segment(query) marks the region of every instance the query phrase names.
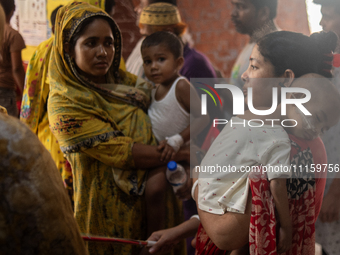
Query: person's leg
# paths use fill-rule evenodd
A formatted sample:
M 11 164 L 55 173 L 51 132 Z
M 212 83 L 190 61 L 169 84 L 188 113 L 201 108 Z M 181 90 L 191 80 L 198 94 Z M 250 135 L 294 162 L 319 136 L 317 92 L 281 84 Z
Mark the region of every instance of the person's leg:
M 146 201 L 147 223 L 147 235 L 149 236 L 155 231 L 162 229 L 164 229 L 165 225 L 165 214 L 166 214 L 165 210 L 166 206 L 165 195 L 168 183 L 167 183 L 165 175 L 165 167 L 160 167 L 149 171 L 147 180 L 146 185 L 145 193 Z

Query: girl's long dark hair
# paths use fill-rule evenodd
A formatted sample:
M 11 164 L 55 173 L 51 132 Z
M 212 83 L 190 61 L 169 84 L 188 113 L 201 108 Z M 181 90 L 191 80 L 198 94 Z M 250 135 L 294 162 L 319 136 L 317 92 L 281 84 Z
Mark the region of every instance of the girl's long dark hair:
M 332 32 L 326 32 L 314 33 L 309 37 L 299 33 L 284 31 L 278 31 L 266 35 L 258 40 L 257 45 L 261 54 L 274 65 L 276 77 L 284 74 L 285 70 L 290 69 L 294 72 L 296 78 L 309 73 L 316 73 L 329 78 L 333 76 L 331 74 L 333 55 L 332 54 L 336 46 L 338 38 L 336 34 Z

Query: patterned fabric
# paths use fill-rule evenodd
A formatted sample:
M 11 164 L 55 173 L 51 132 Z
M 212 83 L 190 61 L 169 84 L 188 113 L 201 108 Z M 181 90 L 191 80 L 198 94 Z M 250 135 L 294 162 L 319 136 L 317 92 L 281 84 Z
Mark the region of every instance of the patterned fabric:
M 314 163 L 313 156 L 311 150 L 307 144 L 298 144 L 291 135 L 291 143 L 292 147 L 291 154 L 291 164 L 296 167 L 297 171 L 292 171 L 293 175 L 291 179 L 287 179 L 287 187 L 289 203 L 289 208 L 293 226 L 293 247 L 284 255 L 290 255 L 297 254 L 306 255 L 315 254 L 315 222 L 317 217 L 315 205 L 316 185 L 314 173 L 306 172 L 306 169 L 310 169 L 310 165 Z M 250 183 L 252 194 L 252 207 L 250 229 L 249 237 L 250 251 L 250 255 L 267 254 L 277 255 L 276 247 L 277 233 L 279 227 L 279 223 L 275 217 L 275 207 L 266 175 L 262 174 L 259 178 L 251 178 Z
M 130 188 L 123 190 L 128 194 L 133 190 L 139 189 L 139 193 L 144 192 L 141 188 L 145 178 L 145 171 L 132 171 L 139 183 L 129 181 L 130 172 L 124 170 L 133 167 L 131 148 L 134 142 L 153 143 L 154 138 L 149 128 L 150 122 L 143 111 L 149 106 L 151 86 L 147 83 L 132 75 L 118 70 L 120 58 L 121 47 L 120 32 L 117 26 L 109 16 L 99 9 L 86 4 L 72 3 L 59 10 L 57 17 L 56 35 L 52 50 L 49 68 L 50 87 L 51 89 L 48 104 L 50 127 L 52 131 L 56 136 L 63 152 L 93 151 L 95 158 L 100 158 L 103 163 L 116 167 L 114 171 L 116 178 L 121 180 L 122 175 L 130 184 Z M 113 84 L 95 84 L 80 75 L 76 69 L 74 63 L 68 54 L 64 55 L 63 46 L 64 40 L 69 41 L 79 23 L 95 15 L 107 17 L 111 21 L 115 39 L 115 58 L 106 78 Z M 113 152 L 109 145 L 117 145 L 121 145 L 116 148 L 115 163 L 112 162 Z M 144 127 L 146 131 L 144 135 L 140 134 L 134 139 L 130 138 L 136 133 L 140 132 Z M 115 81 L 122 82 L 122 84 L 114 84 Z
M 200 170 L 198 180 L 199 189 L 197 200 L 200 209 L 207 212 L 221 215 L 228 211 L 241 213 L 245 213 L 249 191 L 249 172 L 243 170 L 247 167 L 254 167 L 260 165 L 273 167 L 271 168 L 289 167 L 290 161 L 289 154 L 290 156 L 291 147 L 287 132 L 281 126 L 275 125 L 264 125 L 260 128 L 244 124 L 244 126 L 236 125 L 246 121 L 238 117 L 233 117 L 214 141 L 205 156 L 200 165 Z M 279 178 L 289 177 L 291 173 L 268 171 L 268 180 Z M 214 166 L 216 165 L 216 172 L 213 173 L 213 179 L 208 167 L 212 166 L 212 161 Z
M 69 164 L 64 157 L 57 140 L 50 130 L 47 109 L 47 99 L 50 91 L 49 87 L 48 70 L 49 62 L 52 49 L 52 45 L 54 40 L 54 35 L 51 38 L 43 42 L 38 46 L 29 63 L 27 68 L 26 77 L 21 108 L 20 120 L 28 125 L 35 134 L 37 134 L 39 139 L 50 153 L 57 166 L 57 167 L 60 172 L 66 188 L 69 194 L 73 194 L 72 176 L 72 172 L 68 170 Z M 105 0 L 85 0 L 82 2 L 86 2 L 92 5 L 100 8 L 104 10 L 105 6 Z M 121 58 L 120 67 L 121 69 L 125 70 L 125 65 L 123 60 Z M 73 197 L 71 197 L 71 201 L 73 201 Z
M 139 24 L 153 25 L 159 26 L 164 25 L 172 25 L 177 24 L 181 22 L 181 17 L 179 11 L 177 7 L 171 4 L 167 3 L 164 3 L 160 2 L 162 3 L 158 3 L 150 4 L 148 7 L 144 8 L 141 14 Z
M 54 37 L 51 38 L 41 43 L 38 47 L 30 60 L 27 68 L 26 77 L 21 108 L 20 120 L 28 125 L 32 132 L 38 135 L 39 139 L 50 153 L 59 170 L 63 177 L 65 176 L 64 168 L 65 160 L 63 154 L 60 149 L 58 142 L 50 130 L 47 112 L 47 100 L 49 92 L 48 66 Z
M 81 2 L 89 3 L 90 4 L 103 10 L 105 10 L 105 4 L 106 0 L 82 0 Z M 73 2 L 77 2 L 76 0 Z
M 250 182 L 252 194 L 252 207 L 249 238 L 250 250 L 250 254 L 276 254 L 276 224 L 274 204 L 273 197 L 271 196 L 269 184 L 266 174 L 260 174 L 262 175 L 250 178 Z
M 51 128 L 72 167 L 74 188 L 75 216 L 82 232 L 87 234 L 136 239 L 146 239 L 145 208 L 145 203 L 143 194 L 147 171 L 135 169 L 132 154 L 132 147 L 135 142 L 146 144 L 155 145 L 156 141 L 152 133 L 150 121 L 145 111 L 150 101 L 151 86 L 147 83 L 133 75 L 118 70 L 121 50 L 120 32 L 114 21 L 105 13 L 99 9 L 84 3 L 72 3 L 61 8 L 58 13 L 56 21 L 56 32 L 49 65 L 50 93 L 48 103 L 48 114 Z M 79 74 L 72 59 L 63 51 L 63 43 L 70 40 L 77 26 L 86 19 L 94 16 L 104 16 L 109 22 L 112 28 L 114 37 L 115 55 L 114 61 L 108 72 L 106 79 L 109 84 L 95 84 Z M 90 254 L 138 254 L 140 247 L 107 243 L 88 242 L 87 247 Z M 170 186 L 167 193 L 167 228 L 180 223 L 180 210 Z M 181 254 L 182 247 L 174 253 Z
M 320 208 L 322 201 L 316 199 L 323 194 L 324 186 L 324 179 L 315 179 L 313 175 L 304 171 L 311 163 L 322 164 L 326 163 L 325 151 L 322 143 L 319 138 L 309 142 L 304 141 L 290 135 L 291 143 L 291 164 L 297 166 L 297 170 L 301 164 L 302 171 L 293 172 L 293 177 L 287 180 L 287 187 L 290 213 L 292 218 L 293 228 L 293 247 L 284 255 L 306 255 L 315 254 L 315 224 Z M 264 254 L 277 255 L 276 246 L 277 220 L 275 217 L 275 207 L 266 175 L 263 174 L 250 179 L 250 185 L 252 193 L 252 206 L 251 219 L 249 233 L 249 246 L 251 255 Z M 202 226 L 200 227 L 197 235 L 196 254 L 215 254 L 213 255 L 226 254 L 219 250 L 206 234 Z M 318 174 L 317 178 L 326 177 Z
M 197 232 L 196 243 L 196 248 L 195 255 L 227 255 L 231 253 L 229 251 L 221 250 L 214 244 L 205 231 L 201 223 L 200 224 Z

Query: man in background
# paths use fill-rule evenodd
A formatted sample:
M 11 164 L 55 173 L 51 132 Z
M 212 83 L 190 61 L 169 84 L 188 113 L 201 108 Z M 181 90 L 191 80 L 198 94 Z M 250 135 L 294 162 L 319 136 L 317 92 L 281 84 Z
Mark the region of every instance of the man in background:
M 339 38 L 340 36 L 340 1 L 336 0 L 314 0 L 314 3 L 319 4 L 321 5 L 321 9 L 322 17 L 320 24 L 322 27 L 324 31 L 332 31 L 338 35 Z
M 249 36 L 249 42 L 243 49 L 239 55 L 232 69 L 231 78 L 230 83 L 239 87 L 242 88 L 244 83 L 241 78 L 241 75 L 247 70 L 249 63 L 249 58 L 258 36 L 266 34 L 278 30 L 278 29 L 274 22 L 277 12 L 277 0 L 231 0 L 232 7 L 231 19 L 235 27 L 237 32 L 241 34 L 245 34 Z

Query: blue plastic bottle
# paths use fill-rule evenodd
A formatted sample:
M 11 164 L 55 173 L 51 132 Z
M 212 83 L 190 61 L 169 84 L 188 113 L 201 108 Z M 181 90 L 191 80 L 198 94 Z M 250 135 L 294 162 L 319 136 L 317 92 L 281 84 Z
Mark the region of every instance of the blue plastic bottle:
M 174 161 L 170 161 L 167 165 L 166 176 L 168 181 L 172 186 L 175 193 L 187 180 L 187 175 L 185 169 L 179 164 L 178 164 Z

